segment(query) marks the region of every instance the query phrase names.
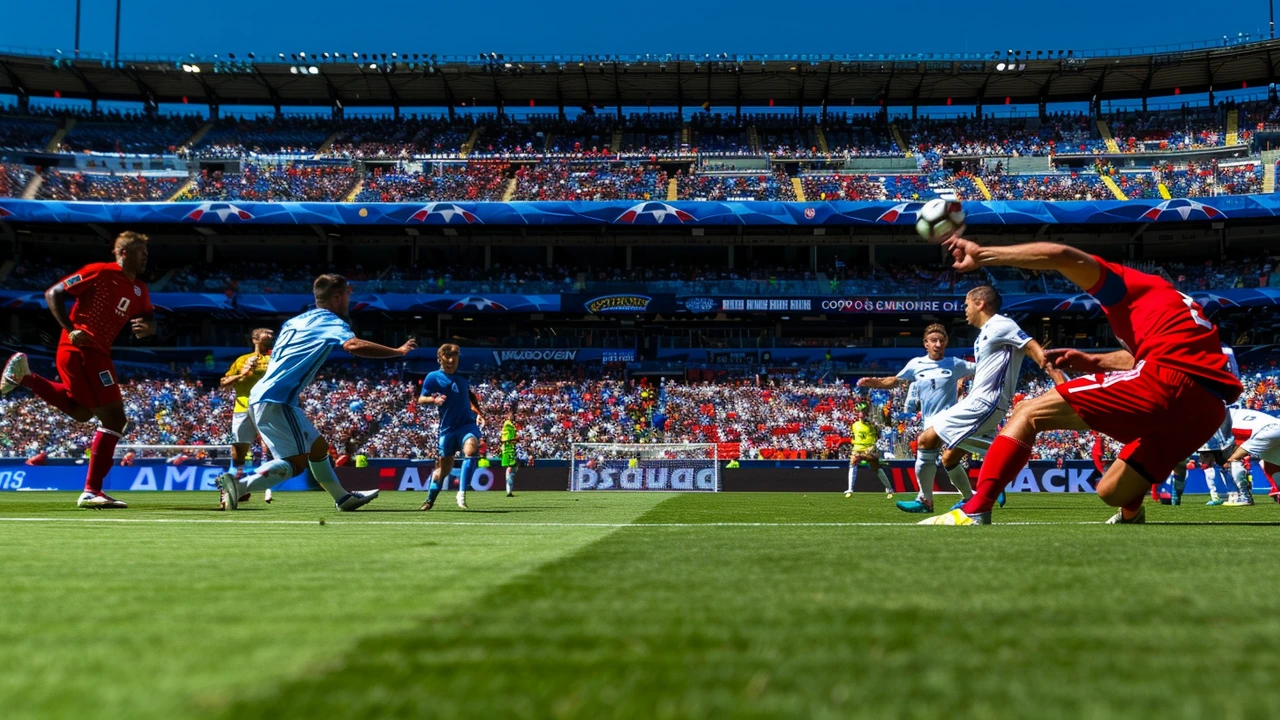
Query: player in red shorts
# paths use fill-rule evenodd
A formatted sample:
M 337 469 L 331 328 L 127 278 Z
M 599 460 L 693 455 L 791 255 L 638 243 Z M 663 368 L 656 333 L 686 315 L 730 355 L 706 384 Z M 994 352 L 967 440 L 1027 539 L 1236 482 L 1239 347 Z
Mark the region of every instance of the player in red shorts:
M 62 383 L 56 383 L 30 372 L 26 355 L 19 353 L 11 356 L 0 375 L 0 395 L 7 394 L 20 385 L 81 423 L 97 417 L 100 425 L 93 437 L 85 487 L 76 505 L 83 508 L 125 508 L 126 504 L 103 493 L 103 484 L 113 462 L 114 450 L 127 424 L 118 378 L 110 356 L 111 346 L 125 324 L 139 338 L 156 334 L 148 288 L 136 278 L 146 267 L 148 255 L 148 236 L 133 232 L 123 232 L 114 242 L 115 263 L 90 263 L 44 292 L 50 312 L 63 329 L 57 350 L 56 365 Z M 77 299 L 69 313 L 66 307 L 67 296 Z
M 1027 463 L 1037 433 L 1052 430 L 1096 430 L 1125 444 L 1123 450 L 1098 483 L 1096 492 L 1105 503 L 1120 509 L 1108 523 L 1144 523 L 1143 500 L 1150 486 L 1162 482 L 1176 465 L 1198 450 L 1225 420 L 1225 403 L 1233 402 L 1244 390 L 1231 373 L 1214 324 L 1204 318 L 1200 307 L 1161 278 L 1128 268 L 1064 245 L 1043 242 L 1004 247 L 983 247 L 962 238 L 946 242 L 957 272 L 969 272 L 989 265 L 1058 272 L 1092 296 L 1101 306 L 1123 350 L 1101 354 L 1065 349 L 1046 350 L 1045 365 L 1084 374 L 1016 407 L 983 463 L 974 497 L 957 510 L 925 520 L 923 524 L 960 525 L 987 524 L 997 496 Z

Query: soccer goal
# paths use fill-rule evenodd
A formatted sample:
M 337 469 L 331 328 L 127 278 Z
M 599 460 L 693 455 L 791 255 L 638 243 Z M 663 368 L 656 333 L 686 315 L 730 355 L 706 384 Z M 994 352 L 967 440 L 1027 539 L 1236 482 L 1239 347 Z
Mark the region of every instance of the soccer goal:
M 169 445 L 121 444 L 116 447 L 114 457 L 116 464 L 127 466 L 142 460 L 153 460 L 160 459 L 168 464 L 179 465 L 189 464 L 202 465 L 229 465 L 232 457 L 232 445 Z
M 573 443 L 570 466 L 569 489 L 573 491 L 671 491 L 718 492 L 721 488 L 718 446 L 714 443 L 686 444 Z

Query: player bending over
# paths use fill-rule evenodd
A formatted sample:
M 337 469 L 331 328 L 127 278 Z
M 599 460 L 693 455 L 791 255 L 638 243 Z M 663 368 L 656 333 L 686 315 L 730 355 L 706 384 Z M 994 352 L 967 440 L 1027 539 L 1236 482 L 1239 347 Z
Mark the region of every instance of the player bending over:
M 514 483 L 518 469 L 517 448 L 517 428 L 514 421 L 514 410 L 508 412 L 501 430 L 501 464 L 505 469 L 505 478 L 507 497 L 513 497 Z
M 970 290 L 965 299 L 965 312 L 967 323 L 980 330 L 974 348 L 976 364 L 973 381 L 965 398 L 933 416 L 917 442 L 917 470 L 920 487 L 932 486 L 939 454 L 950 478 L 967 502 L 972 496 L 968 478 L 960 463 L 967 451 L 985 456 L 993 442 L 1000 424 L 1009 410 L 1018 382 L 1024 357 L 1029 358 L 1039 366 L 1044 366 L 1045 351 L 1011 319 L 999 314 L 1003 299 L 991 286 L 981 286 Z M 910 512 L 930 512 L 933 506 L 922 502 L 920 507 L 907 506 L 901 509 Z M 1065 380 L 1060 371 L 1051 368 L 1046 371 L 1056 384 Z M 1003 488 L 992 499 L 999 499 Z
M 249 397 L 249 409 L 273 459 L 259 466 L 256 472 L 241 481 L 232 473 L 225 473 L 217 478 L 225 508 L 236 510 L 241 494 L 260 489 L 265 490 L 310 468 L 317 482 L 332 496 L 339 511 L 353 511 L 376 498 L 379 491 L 347 492 L 341 485 L 330 462 L 328 443 L 312 425 L 299 405 L 299 395 L 311 382 L 334 348 L 339 346 L 354 356 L 375 359 L 400 358 L 417 347 L 413 338 L 397 349 L 356 338 L 345 319 L 349 310 L 351 287 L 342 275 L 323 274 L 312 283 L 316 307 L 285 322 L 276 341 L 272 358 L 264 376 L 253 388 Z
M 1241 504 L 1240 492 L 1236 487 L 1234 479 L 1238 473 L 1243 473 L 1243 466 L 1238 463 L 1228 473 L 1228 456 L 1234 448 L 1231 407 L 1227 407 L 1226 419 L 1214 434 L 1199 450 L 1199 458 L 1210 494 L 1210 498 L 1206 505 L 1215 506 L 1226 504 L 1231 505 Z M 1221 349 L 1228 359 L 1228 369 L 1238 380 L 1239 372 L 1233 348 L 1222 343 Z M 1228 495 L 1225 499 L 1218 493 L 1218 478 L 1227 491 Z M 1250 491 L 1248 504 L 1253 505 Z
M 944 356 L 949 338 L 945 327 L 940 324 L 931 324 L 924 331 L 923 342 L 927 355 L 911 359 L 896 376 L 881 378 L 861 378 L 857 386 L 884 389 L 910 384 L 909 393 L 919 405 L 924 428 L 930 427 L 934 417 L 956 404 L 958 387 L 961 380 L 974 374 L 976 365 L 963 359 Z M 915 463 L 915 472 L 919 485 L 919 492 L 915 500 L 896 503 L 899 509 L 908 512 L 933 512 L 934 477 L 937 469 L 938 451 L 918 445 Z M 967 501 L 972 492 L 967 471 L 957 454 L 947 471 L 952 483 Z M 909 399 L 908 410 L 913 405 Z
M 855 413 L 855 419 L 851 426 L 851 453 L 848 474 L 848 485 L 845 494 L 846 499 L 852 497 L 858 466 L 867 466 L 875 473 L 885 489 L 888 498 L 892 500 L 894 492 L 891 480 L 879 463 L 879 454 L 876 447 L 879 437 L 879 429 L 867 421 L 868 412 L 859 408 Z
M 252 389 L 266 372 L 275 338 L 274 331 L 265 327 L 253 330 L 250 337 L 254 352 L 238 357 L 231 365 L 219 384 L 223 387 L 233 386 L 235 395 L 232 428 L 232 465 L 230 469 L 238 478 L 243 477 L 245 464 L 258 435 L 257 427 L 249 410 L 249 396 Z M 268 504 L 272 501 L 270 487 L 264 492 L 264 499 Z M 239 498 L 237 502 L 245 502 L 250 498 L 248 492 Z
M 439 457 L 433 473 L 427 499 L 419 509 L 426 511 L 431 509 L 441 489 L 451 475 L 456 453 L 461 450 L 464 455 L 456 500 L 459 507 L 466 510 L 465 496 L 466 488 L 472 477 L 478 459 L 481 434 L 477 423 L 482 414 L 477 397 L 471 389 L 467 377 L 457 373 L 461 350 L 456 344 L 444 344 L 439 348 L 437 358 L 441 369 L 427 375 L 418 401 L 419 405 L 432 404 L 439 408 L 438 440 Z
M 1125 446 L 1097 484 L 1099 498 L 1119 510 L 1108 523 L 1145 523 L 1143 500 L 1150 486 L 1161 482 L 1222 425 L 1226 412 L 1225 403 L 1234 402 L 1243 390 L 1239 381 L 1231 374 L 1214 325 L 1202 316 L 1200 307 L 1161 278 L 1118 265 L 1068 246 L 1052 243 L 1034 243 L 1004 247 L 983 247 L 962 238 L 945 243 L 960 273 L 994 265 L 1059 272 L 1090 295 L 1101 305 L 1123 350 L 1099 355 L 1066 348 L 1047 351 L 1044 366 L 1088 373 L 1018 405 L 983 462 L 975 495 L 959 509 L 925 520 L 924 524 L 967 525 L 988 523 L 996 497 L 1027 463 L 1037 433 L 1050 430 L 1093 430 L 1108 435 Z
M 114 451 L 128 424 L 116 371 L 109 355 L 113 342 L 127 323 L 135 337 L 142 338 L 157 333 L 148 288 L 136 277 L 145 270 L 148 258 L 147 235 L 126 231 L 117 237 L 112 248 L 116 262 L 88 264 L 44 292 L 49 311 L 62 328 L 56 354 L 56 367 L 62 382 L 56 383 L 30 372 L 27 356 L 18 352 L 7 361 L 0 379 L 0 395 L 5 395 L 22 385 L 44 401 L 79 422 L 88 422 L 96 416 L 100 424 L 93 436 L 85 486 L 76 506 L 83 508 L 124 508 L 128 505 L 105 494 L 102 487 L 113 462 Z M 68 296 L 77 300 L 68 313 L 66 305 Z
M 1280 490 L 1274 478 L 1276 473 L 1280 471 L 1280 419 L 1268 414 L 1253 410 L 1231 409 L 1230 413 L 1234 436 L 1240 443 L 1231 454 L 1229 460 L 1240 495 L 1235 505 L 1250 506 L 1254 504 L 1252 493 L 1253 479 L 1243 466 L 1243 460 L 1250 456 L 1262 463 L 1264 474 L 1272 488 L 1270 496 L 1280 504 Z

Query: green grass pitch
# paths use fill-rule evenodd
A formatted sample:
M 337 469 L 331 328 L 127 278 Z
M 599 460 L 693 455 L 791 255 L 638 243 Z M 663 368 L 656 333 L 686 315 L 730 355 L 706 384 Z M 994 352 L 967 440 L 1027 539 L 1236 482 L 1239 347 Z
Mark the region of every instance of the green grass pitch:
M 1264 497 L 1251 508 L 1149 507 L 1147 526 L 1100 526 L 1111 512 L 1094 496 L 1015 494 L 990 528 L 917 527 L 880 495 L 798 494 L 667 494 L 471 493 L 465 513 L 447 492 L 431 513 L 416 512 L 423 495 L 388 493 L 358 513 L 339 514 L 321 493 L 282 493 L 270 508 L 255 499 L 237 513 L 217 513 L 212 493 L 125 494 L 130 510 L 76 511 L 73 494 L 7 493 L 0 496 L 0 712 L 4 718 L 244 718 L 401 717 L 516 718 L 1278 717 L 1280 706 L 1271 682 L 1280 668 L 1279 507 Z

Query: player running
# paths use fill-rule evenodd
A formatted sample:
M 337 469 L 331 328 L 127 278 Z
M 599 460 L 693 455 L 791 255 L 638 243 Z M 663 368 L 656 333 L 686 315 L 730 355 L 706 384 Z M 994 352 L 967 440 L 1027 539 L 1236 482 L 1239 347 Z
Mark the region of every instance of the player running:
M 1125 446 L 1097 484 L 1098 496 L 1110 506 L 1121 508 L 1107 523 L 1145 523 L 1144 498 L 1150 485 L 1159 483 L 1220 427 L 1226 415 L 1225 403 L 1234 402 L 1243 391 L 1239 380 L 1231 374 L 1214 325 L 1202 316 L 1200 307 L 1163 279 L 1110 262 L 1068 246 L 1045 242 L 1003 247 L 984 247 L 958 237 L 945 243 L 957 271 L 968 272 L 992 265 L 1058 271 L 1100 303 L 1123 350 L 1099 355 L 1066 348 L 1047 351 L 1043 366 L 1087 373 L 1018 406 L 991 448 L 981 470 L 976 493 L 962 508 L 925 520 L 922 524 L 965 525 L 988 524 L 996 497 L 1027 463 L 1037 433 L 1049 430 L 1094 430 L 1114 438 Z
M 891 500 L 894 494 L 892 482 L 879 463 L 880 458 L 876 446 L 879 439 L 879 429 L 867 421 L 868 411 L 860 406 L 855 412 L 850 434 L 851 450 L 848 473 L 848 485 L 844 497 L 852 498 L 858 467 L 863 466 L 869 467 L 878 477 L 885 489 L 887 498 Z
M 455 456 L 460 449 L 464 455 L 456 500 L 459 508 L 466 509 L 465 496 L 467 484 L 471 481 L 478 459 L 481 434 L 478 422 L 482 415 L 478 399 L 465 376 L 457 373 L 460 357 L 460 347 L 455 344 L 444 344 L 438 350 L 437 358 L 441 368 L 427 375 L 418 401 L 419 405 L 432 404 L 439 408 L 438 440 L 439 456 L 428 492 L 428 498 L 419 509 L 425 511 L 432 509 L 436 498 L 452 472 Z
M 299 405 L 299 394 L 311 382 L 334 348 L 339 346 L 354 356 L 375 359 L 387 359 L 403 357 L 417 347 L 412 338 L 397 349 L 356 338 L 346 321 L 352 289 L 343 275 L 323 274 L 312 283 L 316 307 L 285 322 L 276 341 L 271 361 L 264 376 L 253 388 L 249 397 L 249 409 L 273 459 L 259 466 L 256 472 L 241 481 L 233 473 L 224 473 L 217 478 L 225 508 L 236 511 L 241 495 L 259 488 L 265 490 L 310 468 L 315 479 L 332 496 L 338 511 L 354 511 L 377 497 L 379 491 L 347 492 L 341 485 L 330 462 L 328 443 L 312 425 Z
M 117 237 L 112 248 L 116 262 L 88 264 L 48 289 L 44 294 L 50 312 L 62 328 L 55 363 L 62 382 L 56 383 L 30 372 L 27 356 L 18 352 L 8 360 L 0 377 L 0 396 L 22 385 L 46 402 L 81 423 L 97 417 L 100 425 L 93 435 L 84 491 L 77 501 L 78 508 L 127 508 L 126 504 L 103 493 L 103 483 L 113 463 L 114 451 L 128 424 L 117 374 L 110 357 L 110 349 L 123 327 L 128 324 L 135 338 L 154 336 L 156 328 L 147 286 L 136 278 L 147 268 L 148 236 L 128 230 Z M 68 296 L 77 300 L 68 313 L 66 305 Z
M 999 314 L 1003 299 L 991 286 L 980 286 L 968 291 L 965 300 L 965 312 L 967 323 L 980 330 L 975 343 L 974 379 L 965 398 L 932 416 L 917 442 L 917 475 L 922 492 L 927 486 L 931 495 L 939 454 L 951 480 L 966 499 L 972 497 L 972 491 L 961 461 L 967 452 L 985 455 L 1010 407 L 1018 382 L 1024 357 L 1029 358 L 1040 367 L 1044 365 L 1045 351 L 1011 319 Z M 933 504 L 921 502 L 921 508 L 909 505 L 900 509 L 910 512 L 930 512 Z M 1060 371 L 1050 369 L 1046 371 L 1056 384 L 1065 380 Z
M 249 396 L 252 389 L 266 372 L 274 342 L 274 331 L 265 327 L 253 330 L 250 337 L 255 352 L 239 356 L 231 365 L 220 383 L 222 387 L 233 386 L 235 395 L 232 428 L 232 471 L 238 478 L 244 476 L 244 466 L 258 435 L 257 427 L 249 410 Z M 266 503 L 272 502 L 271 491 L 269 487 L 263 495 Z M 246 502 L 250 496 L 246 493 L 239 498 L 239 502 Z
M 858 382 L 859 387 L 886 389 L 909 384 L 908 410 L 918 403 L 922 416 L 922 427 L 929 428 L 935 416 L 957 404 L 958 385 L 963 378 L 973 376 L 976 368 L 975 364 L 963 359 L 944 356 L 949 338 L 944 325 L 934 323 L 925 328 L 923 339 L 926 356 L 911 359 L 896 376 L 880 378 L 861 378 Z M 915 472 L 919 485 L 919 493 L 914 500 L 897 502 L 899 510 L 915 513 L 934 512 L 933 487 L 939 453 L 936 448 L 928 449 L 918 445 L 915 463 Z M 966 501 L 972 493 L 967 470 L 960 461 L 960 454 L 955 454 L 954 464 L 947 468 L 948 477 Z
M 1234 479 L 1238 471 L 1243 473 L 1243 467 L 1232 467 L 1231 472 L 1227 472 L 1228 462 L 1227 457 L 1234 447 L 1231 409 L 1228 405 L 1226 419 L 1214 434 L 1199 450 L 1199 459 L 1211 497 L 1205 505 L 1216 506 L 1226 504 L 1237 505 L 1240 498 Z M 1228 360 L 1228 368 L 1232 375 L 1239 379 L 1239 371 L 1233 348 L 1222 343 L 1221 350 Z M 1219 494 L 1216 479 L 1222 479 L 1222 485 L 1227 489 L 1228 495 L 1225 499 Z M 1248 504 L 1252 504 L 1251 493 Z
M 502 426 L 500 438 L 501 442 L 501 464 L 505 471 L 505 478 L 507 497 L 513 497 L 514 483 L 518 469 L 517 446 L 518 437 L 517 430 L 514 420 L 514 411 L 509 411 Z
M 1280 418 L 1258 411 L 1232 408 L 1229 412 L 1233 428 L 1233 436 L 1240 443 L 1228 458 L 1240 493 L 1238 502 L 1228 504 L 1243 506 L 1254 505 L 1252 490 L 1253 483 L 1251 475 L 1243 468 L 1243 460 L 1250 456 L 1262 463 L 1264 473 L 1273 490 L 1268 494 L 1280 504 L 1280 488 L 1273 477 L 1280 471 Z

